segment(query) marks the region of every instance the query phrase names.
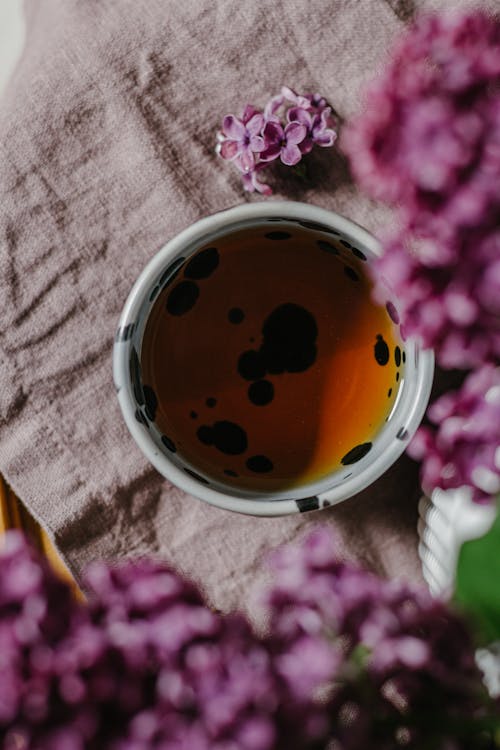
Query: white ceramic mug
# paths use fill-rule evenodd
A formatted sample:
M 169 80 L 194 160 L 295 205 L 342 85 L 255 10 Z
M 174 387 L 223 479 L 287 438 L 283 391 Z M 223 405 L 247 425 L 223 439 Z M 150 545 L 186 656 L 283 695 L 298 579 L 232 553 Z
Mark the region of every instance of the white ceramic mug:
M 380 245 L 366 230 L 333 212 L 302 203 L 269 201 L 246 204 L 226 210 L 198 221 L 168 242 L 150 261 L 134 285 L 122 312 L 115 340 L 113 355 L 114 379 L 119 401 L 127 426 L 140 449 L 161 474 L 183 490 L 215 506 L 248 514 L 274 516 L 319 509 L 335 504 L 360 492 L 385 472 L 401 454 L 421 421 L 429 398 L 435 362 L 431 351 L 422 351 L 412 339 L 404 342 L 404 364 L 396 401 L 365 455 L 316 482 L 281 491 L 265 492 L 236 487 L 205 474 L 178 451 L 173 452 L 171 442 L 158 428 L 146 402 L 141 376 L 141 348 L 146 324 L 159 294 L 185 266 L 194 253 L 208 243 L 212 245 L 220 238 L 240 229 L 262 227 L 269 232 L 292 230 L 296 227 L 309 231 L 326 244 L 332 243 L 353 260 L 353 255 L 369 264 L 380 254 Z M 398 322 L 397 300 L 387 295 L 387 310 L 395 326 Z

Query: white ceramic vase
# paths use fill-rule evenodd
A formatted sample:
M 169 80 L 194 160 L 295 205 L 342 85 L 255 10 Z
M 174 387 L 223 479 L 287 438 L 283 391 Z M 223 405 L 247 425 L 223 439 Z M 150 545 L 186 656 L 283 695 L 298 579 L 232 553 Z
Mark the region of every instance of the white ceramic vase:
M 465 486 L 456 490 L 445 491 L 435 488 L 430 498 L 424 496 L 420 499 L 418 528 L 419 540 L 419 555 L 421 560 L 423 576 L 434 596 L 449 598 L 453 592 L 459 549 L 464 542 L 484 535 L 489 529 L 494 521 L 496 510 L 494 505 L 480 505 L 472 501 L 470 489 Z M 484 675 L 484 681 L 491 695 L 496 696 L 500 695 L 500 640 L 486 649 L 480 649 L 476 654 L 476 660 Z

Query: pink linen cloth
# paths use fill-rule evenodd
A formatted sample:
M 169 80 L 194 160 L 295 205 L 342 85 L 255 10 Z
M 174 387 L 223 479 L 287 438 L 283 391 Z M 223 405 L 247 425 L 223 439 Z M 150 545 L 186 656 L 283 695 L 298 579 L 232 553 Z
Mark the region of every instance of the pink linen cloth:
M 338 529 L 341 553 L 388 575 L 420 579 L 416 547 L 416 467 L 404 458 L 386 476 L 354 500 L 320 513 L 268 519 L 241 516 L 210 507 L 168 484 L 145 460 L 125 427 L 113 389 L 111 355 L 113 338 L 121 308 L 138 273 L 162 244 L 184 227 L 203 216 L 256 197 L 243 193 L 238 174 L 214 155 L 215 134 L 225 112 L 239 112 L 247 100 L 260 106 L 285 83 L 300 91 L 320 91 L 344 120 L 359 108 L 361 88 L 382 63 L 388 47 L 418 7 L 432 4 L 405 0 L 267 0 L 242 3 L 227 0 L 27 0 L 27 48 L 0 106 L 0 470 L 52 537 L 76 576 L 90 560 L 143 553 L 157 553 L 203 585 L 215 607 L 247 606 L 249 586 L 263 576 L 262 557 L 271 547 L 302 534 L 308 526 L 322 521 Z M 308 183 L 291 176 L 278 182 L 277 198 L 303 200 L 340 212 L 376 233 L 389 220 L 386 212 L 363 197 L 351 183 L 344 159 L 337 153 L 324 153 Z

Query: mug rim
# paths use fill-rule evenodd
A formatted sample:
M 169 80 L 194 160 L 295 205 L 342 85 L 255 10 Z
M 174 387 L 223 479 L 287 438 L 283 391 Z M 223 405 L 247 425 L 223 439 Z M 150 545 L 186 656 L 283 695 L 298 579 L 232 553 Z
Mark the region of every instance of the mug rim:
M 128 353 L 117 335 L 113 348 L 113 373 L 119 404 L 128 429 L 141 451 L 162 476 L 187 493 L 217 507 L 250 515 L 278 516 L 330 506 L 349 498 L 366 488 L 382 475 L 403 453 L 408 439 L 414 434 L 424 414 L 429 399 L 434 373 L 434 358 L 432 350 L 422 350 L 414 339 L 407 339 L 405 346 L 413 349 L 418 360 L 417 380 L 414 393 L 405 416 L 405 439 L 395 439 L 385 447 L 383 453 L 338 485 L 315 494 L 307 489 L 314 489 L 314 483 L 309 483 L 296 490 L 290 490 L 290 498 L 274 497 L 272 491 L 258 496 L 247 497 L 232 495 L 230 486 L 226 491 L 203 485 L 183 471 L 162 451 L 145 428 L 136 419 L 136 404 L 133 398 Z M 118 332 L 123 331 L 136 319 L 156 279 L 185 248 L 202 242 L 208 234 L 221 233 L 239 222 L 275 218 L 284 220 L 316 222 L 350 237 L 377 256 L 381 255 L 381 246 L 377 239 L 361 226 L 331 210 L 300 202 L 288 201 L 259 201 L 234 206 L 198 220 L 174 236 L 159 249 L 142 270 L 129 293 L 119 319 Z M 323 484 L 339 473 L 337 469 L 323 480 Z

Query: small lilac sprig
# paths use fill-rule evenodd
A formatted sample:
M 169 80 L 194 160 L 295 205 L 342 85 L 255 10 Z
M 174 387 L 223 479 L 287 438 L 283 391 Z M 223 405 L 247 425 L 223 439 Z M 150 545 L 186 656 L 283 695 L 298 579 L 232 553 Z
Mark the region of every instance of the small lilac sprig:
M 447 393 L 433 403 L 427 414 L 433 426 L 420 427 L 409 447 L 409 454 L 422 462 L 422 481 L 424 489 L 429 492 L 435 487 L 445 489 L 456 488 L 466 485 L 472 487 L 473 499 L 477 501 L 489 500 L 500 491 L 500 368 L 488 364 L 470 374 L 459 391 Z
M 232 162 L 241 173 L 245 190 L 252 192 L 256 191 L 266 195 L 272 195 L 271 186 L 259 181 L 257 174 L 278 158 L 285 166 L 294 166 L 316 146 L 324 148 L 333 146 L 337 137 L 337 121 L 325 99 L 318 94 L 310 94 L 300 95 L 288 87 L 282 87 L 281 93 L 271 98 L 262 111 L 249 104 L 245 108 L 240 118 L 230 114 L 223 118 L 221 131 L 217 135 L 217 153 L 224 159 Z

